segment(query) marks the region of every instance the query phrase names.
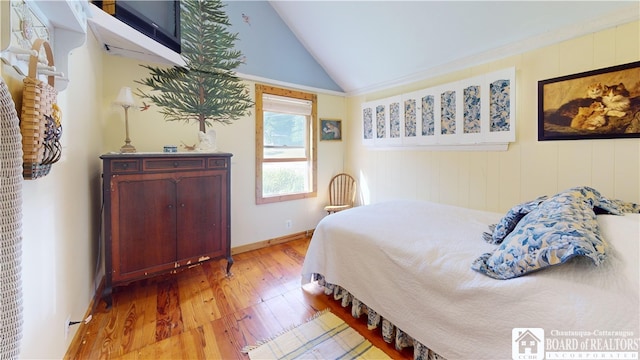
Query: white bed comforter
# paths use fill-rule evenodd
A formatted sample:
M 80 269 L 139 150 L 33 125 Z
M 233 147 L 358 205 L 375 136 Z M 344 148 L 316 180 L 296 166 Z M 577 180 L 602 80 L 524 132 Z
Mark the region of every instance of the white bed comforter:
M 588 259 L 576 258 L 568 263 L 510 280 L 495 280 L 470 269 L 473 259 L 496 248 L 482 240 L 481 235 L 488 225 L 497 223 L 502 214 L 480 211 L 421 201 L 391 201 L 352 209 L 327 216 L 318 224 L 309 247 L 302 271 L 305 280 L 313 273 L 323 274 L 327 282 L 340 286 L 421 343 L 448 359 L 512 359 L 512 328 L 543 328 L 546 335 L 554 331 L 632 331 L 636 340 L 640 335 L 639 300 L 639 268 L 640 214 L 629 214 L 625 216 L 599 215 L 598 219 L 603 236 L 613 247 L 603 265 L 597 267 Z

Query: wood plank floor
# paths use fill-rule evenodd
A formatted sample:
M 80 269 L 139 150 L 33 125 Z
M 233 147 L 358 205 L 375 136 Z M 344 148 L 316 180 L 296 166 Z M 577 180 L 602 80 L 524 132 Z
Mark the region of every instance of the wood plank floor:
M 240 349 L 270 337 L 293 325 L 300 324 L 318 311 L 328 308 L 394 359 L 407 359 L 412 357 L 412 349 L 399 352 L 382 340 L 379 330 L 369 331 L 366 325 L 366 315 L 354 320 L 350 313 L 350 308 L 341 308 L 340 303 L 325 295 L 319 286 L 311 284 L 302 288 L 300 273 L 309 239 L 293 241 L 235 255 L 231 278 L 225 276 L 226 260 L 212 261 L 177 273 L 144 280 L 116 289 L 113 294 L 113 307 L 105 310 L 105 302 L 98 303 L 89 324 L 81 324 L 64 359 L 249 359 Z

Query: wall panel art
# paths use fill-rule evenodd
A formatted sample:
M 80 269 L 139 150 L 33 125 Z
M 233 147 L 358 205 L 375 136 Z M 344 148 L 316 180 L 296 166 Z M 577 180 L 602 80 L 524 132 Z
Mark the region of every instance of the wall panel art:
M 466 145 L 503 144 L 505 150 L 508 143 L 515 141 L 515 67 L 503 70 L 392 97 L 362 103 L 363 144 L 375 147 L 403 146 L 458 145 Z
M 373 145 L 374 141 L 374 121 L 373 123 L 374 114 L 373 116 L 374 111 L 373 104 L 371 103 L 369 104 L 363 104 L 362 109 L 362 121 L 363 135 L 362 139 L 364 145 Z

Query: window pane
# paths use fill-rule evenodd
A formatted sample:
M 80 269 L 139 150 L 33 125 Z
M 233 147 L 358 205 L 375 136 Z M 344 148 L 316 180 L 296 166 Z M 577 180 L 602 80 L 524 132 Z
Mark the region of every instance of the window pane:
M 255 99 L 263 101 L 256 101 L 256 136 L 256 184 L 255 188 L 256 196 L 256 204 L 262 204 L 303 199 L 317 196 L 317 183 L 316 179 L 317 161 L 317 138 L 315 134 L 317 125 L 313 119 L 317 119 L 317 95 L 309 93 L 264 85 L 256 84 Z
M 305 147 L 286 147 L 264 146 L 264 159 L 272 159 L 295 158 L 305 158 Z
M 263 163 L 263 184 L 262 188 L 264 197 L 309 192 L 309 173 L 308 164 L 305 160 L 301 162 L 267 163 Z
M 306 158 L 306 137 L 307 131 L 306 127 L 307 121 L 307 117 L 302 115 L 296 115 L 272 112 L 265 111 L 263 119 L 264 154 L 264 158 Z

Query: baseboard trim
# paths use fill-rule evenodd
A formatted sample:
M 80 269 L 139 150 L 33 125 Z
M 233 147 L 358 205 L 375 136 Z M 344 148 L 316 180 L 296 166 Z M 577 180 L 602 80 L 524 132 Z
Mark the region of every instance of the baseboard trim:
M 258 242 L 245 245 L 238 246 L 231 249 L 231 254 L 234 255 L 246 252 L 263 248 L 296 240 L 308 239 L 313 235 L 314 229 L 304 231 L 280 237 Z
M 79 344 L 81 340 L 76 338 L 83 336 L 84 332 L 84 328 L 86 324 L 90 322 L 89 316 L 93 316 L 96 310 L 96 308 L 100 303 L 101 299 L 101 295 L 103 291 L 105 284 L 105 280 L 104 275 L 99 284 L 97 289 L 95 290 L 93 298 L 90 302 L 82 320 L 80 321 L 79 326 L 71 338 L 70 342 L 68 343 L 64 358 L 67 359 L 69 358 L 69 351 L 74 344 Z

